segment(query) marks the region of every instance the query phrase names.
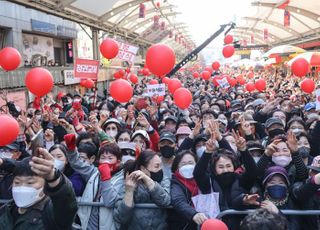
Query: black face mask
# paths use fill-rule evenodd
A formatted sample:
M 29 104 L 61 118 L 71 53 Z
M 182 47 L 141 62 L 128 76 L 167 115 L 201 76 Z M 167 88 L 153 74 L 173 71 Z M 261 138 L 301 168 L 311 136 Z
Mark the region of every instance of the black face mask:
M 163 172 L 161 168 L 158 172 L 153 172 L 149 171 L 150 173 L 150 178 L 155 181 L 159 183 L 162 181 L 163 177 Z
M 310 148 L 304 146 L 299 148 L 298 147 L 298 151 L 302 158 L 306 158 L 309 157 L 310 153 Z
M 160 147 L 160 151 L 161 155 L 165 158 L 171 158 L 174 154 L 174 147 L 168 146 L 162 146 L 164 147 Z
M 269 135 L 269 136 L 271 139 L 279 135 L 284 135 L 285 133 L 286 132 L 282 129 L 275 129 L 268 131 Z
M 217 181 L 222 188 L 227 188 L 231 186 L 235 180 L 236 178 L 236 173 L 232 172 L 225 172 L 227 173 L 223 173 L 219 175 L 216 175 L 215 177 Z

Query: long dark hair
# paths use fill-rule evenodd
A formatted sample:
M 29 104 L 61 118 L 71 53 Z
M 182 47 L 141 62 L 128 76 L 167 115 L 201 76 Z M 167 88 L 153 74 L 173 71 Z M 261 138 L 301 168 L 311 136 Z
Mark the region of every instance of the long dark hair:
M 177 169 L 178 171 L 178 166 L 183 157 L 188 154 L 192 156 L 194 159 L 196 163 L 198 160 L 197 154 L 196 156 L 191 150 L 185 150 L 180 152 L 175 156 L 173 163 L 172 162 L 172 166 L 171 169 L 174 174 Z
M 228 150 L 224 149 L 220 149 L 217 154 L 213 155 L 210 166 L 213 173 L 216 174 L 216 172 L 215 167 L 218 160 L 220 160 L 220 158 L 230 159 L 234 167 L 234 169 L 236 169 L 238 165 L 236 158 L 232 152 Z
M 49 150 L 49 152 L 50 154 L 53 150 L 58 149 L 62 151 L 65 156 L 67 160 L 67 163 L 63 172 L 64 175 L 68 177 L 70 177 L 74 172 L 74 171 L 71 167 L 68 161 L 67 154 L 68 151 L 66 146 L 62 144 L 57 144 L 53 145 Z
M 124 175 L 132 173 L 134 171 L 139 170 L 143 165 L 146 169 L 152 159 L 157 155 L 158 155 L 157 153 L 149 149 L 147 150 L 142 151 L 138 158 L 135 160 L 131 160 L 127 161 L 124 165 Z

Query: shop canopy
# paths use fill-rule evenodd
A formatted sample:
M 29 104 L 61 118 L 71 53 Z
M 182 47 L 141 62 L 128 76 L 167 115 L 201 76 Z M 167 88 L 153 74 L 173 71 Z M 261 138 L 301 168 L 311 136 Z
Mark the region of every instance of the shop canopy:
M 266 45 L 270 45 L 272 46 L 286 44 L 297 44 L 319 39 L 320 27 L 320 0 L 261 0 L 252 2 L 250 11 L 252 14 L 246 16 L 237 21 L 237 25 L 233 33 L 239 40 L 245 41 L 249 44 Z
M 166 1 L 157 2 L 153 0 L 109 0 L 105 1 L 99 0 L 39 0 L 35 1 L 23 0 L 14 0 L 14 2 L 34 8 L 84 24 L 88 26 L 107 31 L 110 36 L 116 36 L 134 43 L 150 44 L 160 42 L 168 44 L 178 50 L 186 50 L 194 47 L 194 43 L 188 34 L 187 28 L 185 24 L 175 20 L 175 16 L 178 14 L 177 7 Z M 160 32 L 154 33 L 151 28 L 154 25 L 155 21 L 158 23 Z

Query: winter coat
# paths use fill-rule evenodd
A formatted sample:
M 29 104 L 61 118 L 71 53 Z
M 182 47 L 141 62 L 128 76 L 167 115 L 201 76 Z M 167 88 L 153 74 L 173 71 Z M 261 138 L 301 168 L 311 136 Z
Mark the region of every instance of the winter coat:
M 28 229 L 37 230 L 66 230 L 71 229 L 72 223 L 77 211 L 77 204 L 75 195 L 70 182 L 65 176 L 61 176 L 60 183 L 56 187 L 52 188 L 46 183 L 44 188 L 44 192 L 46 195 L 42 200 L 26 210 L 28 211 L 22 215 L 18 214 L 18 209 L 14 202 L 10 202 L 4 207 L 5 211 L 0 217 L 0 230 L 24 230 Z
M 128 207 L 125 203 L 123 199 L 118 200 L 116 204 L 116 208 L 114 210 L 114 219 L 117 224 L 120 225 L 120 229 L 131 230 L 163 230 L 167 229 L 166 219 L 167 217 L 166 208 L 170 205 L 171 201 L 170 196 L 170 182 L 169 178 L 164 177 L 160 184 L 155 181 L 155 187 L 150 191 L 140 182 L 134 192 L 134 204 L 147 203 L 155 204 L 160 207 L 155 209 Z
M 198 213 L 194 208 L 192 201 L 192 194 L 173 174 L 171 182 L 171 202 L 174 210 L 169 210 L 170 214 L 168 217 L 169 227 L 170 230 L 182 229 L 187 230 L 196 230 L 197 226 L 195 222 L 194 223 L 192 218 Z

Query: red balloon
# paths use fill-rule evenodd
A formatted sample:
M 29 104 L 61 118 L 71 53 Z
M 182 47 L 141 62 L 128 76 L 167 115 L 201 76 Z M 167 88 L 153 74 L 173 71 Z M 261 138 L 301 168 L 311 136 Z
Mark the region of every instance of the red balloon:
M 228 228 L 226 224 L 220 220 L 216 219 L 208 219 L 202 224 L 201 229 L 202 230 L 228 230 Z
M 164 77 L 163 76 L 162 81 L 164 84 L 169 84 L 170 80 L 168 77 Z
M 205 68 L 205 72 L 206 71 L 210 72 L 211 75 L 213 71 L 213 69 L 209 66 Z
M 266 81 L 264 79 L 260 79 L 256 81 L 255 84 L 255 88 L 259 91 L 264 91 L 266 87 Z
M 217 61 L 216 61 L 212 63 L 212 69 L 216 71 L 219 70 L 220 66 L 220 63 Z
M 241 85 L 243 85 L 247 82 L 246 81 L 243 77 L 242 75 L 238 75 L 236 78 L 237 82 Z
M 217 80 L 220 80 L 224 77 L 220 76 L 216 76 L 212 79 L 212 83 L 213 82 L 215 86 L 219 86 L 220 85 Z
M 85 87 L 91 89 L 89 88 L 93 88 L 94 85 L 94 81 L 90 79 L 87 79 L 85 82 L 85 86 L 84 84 Z
M 163 100 L 164 102 L 164 96 L 158 96 L 156 99 L 157 104 L 160 104 Z
M 5 47 L 7 48 L 3 48 L 0 52 L 0 65 L 4 70 L 9 71 L 16 70 L 14 69 L 18 68 L 21 62 L 21 56 L 18 50 L 14 48 L 10 47 Z
M 108 59 L 112 59 L 116 57 L 119 51 L 118 43 L 115 40 L 107 38 L 100 44 L 100 51 L 103 56 Z
M 114 73 L 114 78 L 116 79 L 120 79 L 121 77 L 120 73 L 118 72 L 120 71 L 118 71 Z
M 250 82 L 246 84 L 246 90 L 249 92 L 251 92 L 255 90 L 255 86 L 254 83 Z
M 142 70 L 143 75 L 145 76 L 149 76 L 150 74 L 150 73 L 149 69 L 145 68 Z
M 306 60 L 302 58 L 299 58 L 297 59 L 292 63 L 291 68 L 292 71 L 295 76 L 302 77 L 306 75 L 308 73 L 309 69 L 309 64 Z
M 181 109 L 187 109 L 189 107 L 192 102 L 192 95 L 190 91 L 188 89 L 184 88 L 180 88 L 175 91 L 173 96 L 175 104 Z
M 254 73 L 255 72 L 252 71 L 248 72 L 247 76 L 250 80 L 251 79 L 254 77 Z
M 160 83 L 155 79 L 153 79 L 149 81 L 149 85 L 153 85 L 158 84 Z
M 125 71 L 122 69 L 121 68 L 118 72 L 120 77 L 122 78 L 125 74 Z
M 205 70 L 205 71 L 202 72 L 201 75 L 204 80 L 209 80 L 211 76 L 211 73 L 210 72 Z
M 19 133 L 20 128 L 18 123 L 14 118 L 10 116 L 5 114 L 1 114 L 0 117 L 0 146 L 5 146 L 13 142 L 17 137 Z
M 233 42 L 233 36 L 231 35 L 227 35 L 226 37 L 225 35 L 224 42 L 225 44 L 229 44 Z
M 146 56 L 146 63 L 150 71 L 154 74 L 158 76 L 162 76 L 165 75 L 171 71 L 175 64 L 175 54 L 173 50 L 169 46 L 162 44 L 155 44 L 150 47 L 147 51 Z
M 139 69 L 138 71 L 138 75 L 143 75 L 143 69 Z
M 234 47 L 232 45 L 228 45 L 224 47 L 222 52 L 224 57 L 227 58 L 231 57 L 231 55 L 232 57 L 235 51 Z
M 175 91 L 182 86 L 182 84 L 180 80 L 176 78 L 174 78 L 170 80 L 168 84 L 168 88 L 170 93 L 173 94 L 174 94 Z
M 194 72 L 193 75 L 194 78 L 197 78 L 201 75 L 197 72 Z
M 311 79 L 304 79 L 301 83 L 301 88 L 304 92 L 309 94 L 313 92 L 315 89 L 315 84 L 313 80 Z
M 229 81 L 230 86 L 233 87 L 237 84 L 237 80 L 233 78 L 229 78 L 228 83 Z
M 134 84 L 137 84 L 138 82 L 138 78 L 135 74 L 131 73 L 129 76 L 129 80 Z
M 114 100 L 115 100 L 120 103 L 124 103 L 129 102 L 133 95 L 133 89 L 129 82 L 125 80 L 121 79 L 119 79 L 111 83 L 110 90 L 110 94 Z
M 25 78 L 25 84 L 29 91 L 35 95 L 39 97 L 41 97 L 45 95 L 50 92 L 52 88 L 54 83 L 53 78 L 50 72 L 46 69 L 39 67 L 35 68 L 32 68 L 27 74 Z
M 86 81 L 88 80 L 81 80 L 80 82 L 80 86 L 85 87 L 86 85 Z

